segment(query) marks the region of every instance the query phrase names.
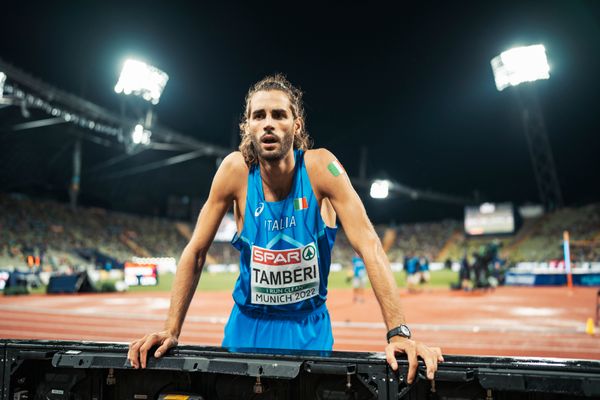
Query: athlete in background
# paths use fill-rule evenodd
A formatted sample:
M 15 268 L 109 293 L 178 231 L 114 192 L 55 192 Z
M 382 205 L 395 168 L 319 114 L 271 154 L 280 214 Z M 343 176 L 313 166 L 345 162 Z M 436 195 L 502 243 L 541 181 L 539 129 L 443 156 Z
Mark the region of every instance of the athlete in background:
M 355 254 L 352 260 L 353 268 L 353 303 L 361 302 L 361 303 L 365 301 L 364 294 L 364 289 L 366 285 L 367 281 L 366 270 L 365 265 L 362 259 L 356 254 Z
M 427 284 L 430 282 L 431 278 L 429 266 L 429 260 L 426 256 L 421 256 L 419 259 L 419 283 L 422 285 Z
M 419 263 L 419 259 L 415 255 L 411 257 L 405 257 L 404 263 L 404 267 L 406 272 L 406 276 L 407 288 L 409 293 L 417 293 L 417 287 L 420 281 L 420 278 L 418 273 Z
M 281 75 L 264 78 L 250 89 L 246 97 L 246 107 L 242 123 L 240 151 L 231 154 L 225 158 L 215 175 L 207 201 L 201 211 L 192 237 L 182 253 L 173 285 L 170 308 L 164 330 L 149 334 L 131 343 L 128 357 L 134 368 L 146 367 L 148 350 L 159 345 L 153 356 L 160 357 L 170 348 L 177 345 L 186 313 L 197 286 L 208 250 L 224 214 L 233 207 L 238 231 L 231 243 L 240 251 L 240 275 L 233 292 L 235 304 L 225 329 L 223 345 L 231 348 L 248 347 L 331 350 L 333 343 L 329 314 L 325 304 L 331 253 L 336 231 L 336 216 L 340 220 L 350 243 L 363 260 L 388 330 L 386 351 L 386 359 L 393 369 L 397 369 L 396 352 L 406 353 L 409 361 L 408 383 L 414 380 L 419 356 L 426 362 L 428 379 L 433 379 L 439 361 L 444 361 L 440 350 L 411 339 L 389 263 L 362 203 L 337 159 L 326 149 L 309 150 L 310 142 L 305 127 L 302 93 Z

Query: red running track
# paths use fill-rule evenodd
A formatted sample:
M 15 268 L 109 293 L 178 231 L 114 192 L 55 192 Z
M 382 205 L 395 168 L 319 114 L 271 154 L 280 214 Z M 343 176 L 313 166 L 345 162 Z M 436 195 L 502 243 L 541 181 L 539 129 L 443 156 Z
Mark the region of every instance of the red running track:
M 469 293 L 436 290 L 415 294 L 400 293 L 408 322 L 416 339 L 433 346 L 440 346 L 445 354 L 546 357 L 589 359 L 600 360 L 600 334 L 590 335 L 585 333 L 586 320 L 595 314 L 597 288 L 576 288 L 570 292 L 565 288 L 527 288 L 503 287 L 493 292 Z M 22 297 L 0 296 L 0 338 L 126 342 L 162 328 L 169 304 L 169 293 L 34 295 Z M 369 291 L 364 303 L 353 304 L 351 290 L 331 290 L 328 301 L 335 339 L 334 350 L 382 351 L 385 344 L 385 327 L 374 295 Z M 233 303 L 229 292 L 203 292 L 196 294 L 189 311 L 180 340 L 181 344 L 220 345 L 225 322 Z

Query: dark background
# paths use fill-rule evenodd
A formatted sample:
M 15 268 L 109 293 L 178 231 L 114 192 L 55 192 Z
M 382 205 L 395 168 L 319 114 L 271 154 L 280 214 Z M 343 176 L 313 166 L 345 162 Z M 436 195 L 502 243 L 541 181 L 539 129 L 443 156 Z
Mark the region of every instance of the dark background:
M 113 89 L 125 57 L 135 56 L 167 72 L 170 78 L 156 111 L 160 123 L 197 139 L 225 147 L 237 146 L 237 128 L 247 87 L 267 74 L 281 72 L 304 90 L 308 129 L 317 147 L 328 147 L 340 160 L 350 175 L 358 175 L 360 146 L 368 146 L 368 177 L 389 177 L 408 186 L 471 197 L 477 192 L 483 201 L 540 202 L 517 104 L 510 90 L 497 92 L 489 59 L 515 45 L 545 44 L 551 68 L 551 79 L 534 83 L 543 110 L 565 202 L 569 207 L 599 201 L 600 97 L 600 1 L 480 2 L 422 2 L 405 5 L 379 2 L 340 3 L 268 2 L 187 2 L 3 2 L 0 29 L 0 58 L 50 84 L 117 112 L 121 101 Z M 164 215 L 167 195 L 205 198 L 217 162 L 209 157 L 124 178 L 102 179 L 102 174 L 85 173 L 87 169 L 124 151 L 121 147 L 106 148 L 84 141 L 81 203 L 145 214 Z M 19 192 L 67 201 L 74 137 L 64 125 L 52 128 L 10 132 L 16 110 L 0 109 L 0 192 Z M 399 222 L 462 218 L 463 207 L 401 198 L 374 201 L 363 191 L 359 192 L 374 222 Z M 164 152 L 145 152 L 106 172 L 115 171 L 169 155 Z

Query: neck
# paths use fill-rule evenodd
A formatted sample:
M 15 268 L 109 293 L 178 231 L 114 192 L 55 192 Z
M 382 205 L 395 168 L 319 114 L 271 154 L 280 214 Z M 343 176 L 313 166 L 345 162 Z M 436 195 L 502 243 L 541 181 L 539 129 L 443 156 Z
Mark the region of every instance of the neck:
M 293 150 L 291 150 L 283 159 L 275 161 L 259 160 L 261 175 L 264 187 L 265 197 L 271 197 L 276 200 L 286 197 L 290 192 L 293 181 L 295 162 Z

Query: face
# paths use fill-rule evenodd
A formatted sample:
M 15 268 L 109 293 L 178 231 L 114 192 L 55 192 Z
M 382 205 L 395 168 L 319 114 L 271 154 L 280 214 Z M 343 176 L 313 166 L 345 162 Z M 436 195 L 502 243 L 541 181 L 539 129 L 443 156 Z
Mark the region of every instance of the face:
M 270 90 L 266 91 L 259 91 L 254 94 L 250 101 L 250 114 L 248 118 L 248 128 L 250 137 L 260 159 L 271 162 L 283 159 L 290 151 L 292 147 L 294 139 L 294 132 L 300 128 L 299 121 L 295 120 L 292 111 L 290 102 L 286 93 L 278 90 Z

